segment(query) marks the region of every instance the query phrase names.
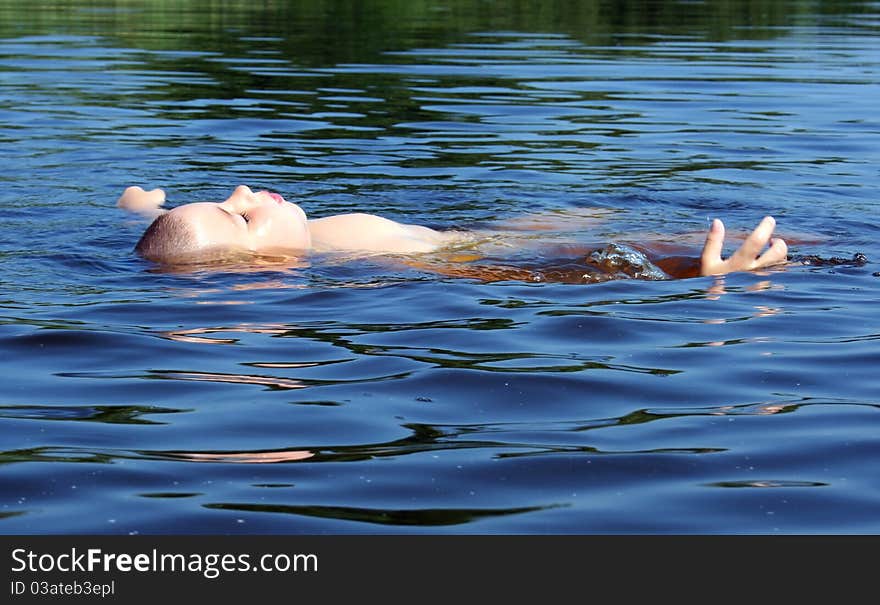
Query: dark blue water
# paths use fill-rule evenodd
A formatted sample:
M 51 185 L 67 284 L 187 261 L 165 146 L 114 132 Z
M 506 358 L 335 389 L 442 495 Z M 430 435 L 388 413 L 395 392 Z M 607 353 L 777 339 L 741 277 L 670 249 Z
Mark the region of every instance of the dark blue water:
M 849 3 L 644 3 L 625 12 L 612 3 L 550 3 L 542 6 L 378 2 L 367 10 L 314 2 L 264 8 L 193 1 L 180 3 L 1 3 L 0 8 L 0 364 L 0 533 L 530 533 L 667 532 L 726 533 L 880 533 L 879 246 L 880 128 L 880 3 Z M 314 217 L 357 210 L 441 228 L 470 228 L 534 213 L 562 211 L 573 220 L 605 208 L 600 221 L 548 239 L 592 243 L 666 239 L 697 252 L 699 236 L 713 216 L 739 231 L 772 213 L 795 255 L 867 256 L 867 263 L 797 265 L 769 272 L 662 281 L 619 280 L 589 285 L 479 280 L 441 276 L 381 259 L 312 258 L 298 267 L 161 272 L 131 252 L 146 224 L 115 209 L 115 199 L 128 184 L 166 188 L 172 204 L 217 199 L 241 183 L 282 192 Z M 558 259 L 536 247 L 509 260 L 551 268 Z

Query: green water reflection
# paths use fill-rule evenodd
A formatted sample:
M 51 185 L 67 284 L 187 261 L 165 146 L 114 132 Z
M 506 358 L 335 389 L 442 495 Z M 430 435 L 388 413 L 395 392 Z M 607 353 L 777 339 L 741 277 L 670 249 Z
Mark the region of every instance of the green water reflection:
M 260 2 L 206 0 L 166 1 L 59 1 L 39 3 L 12 1 L 0 2 L 0 36 L 12 37 L 64 32 L 76 35 L 112 35 L 131 47 L 158 50 L 220 50 L 238 56 L 249 46 L 266 44 L 284 50 L 286 56 L 305 66 L 322 66 L 351 62 L 379 62 L 384 51 L 454 43 L 472 32 L 511 31 L 563 34 L 592 45 L 638 43 L 639 37 L 686 35 L 717 41 L 739 39 L 748 27 L 748 39 L 776 37 L 780 27 L 815 24 L 839 16 L 869 12 L 865 2 L 777 0 L 734 2 L 715 0 L 704 2 L 646 1 L 505 0 L 490 2 L 471 0 L 434 1 L 416 0 L 393 0 L 358 2 L 321 0 Z

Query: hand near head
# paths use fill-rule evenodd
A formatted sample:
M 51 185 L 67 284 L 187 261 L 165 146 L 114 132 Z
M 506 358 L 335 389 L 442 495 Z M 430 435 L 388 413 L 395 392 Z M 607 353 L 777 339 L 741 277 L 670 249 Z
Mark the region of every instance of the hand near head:
M 737 250 L 726 261 L 721 257 L 725 231 L 723 223 L 718 219 L 713 220 L 702 251 L 700 275 L 711 275 L 722 274 L 737 271 L 747 271 L 784 263 L 787 259 L 787 246 L 784 240 L 777 238 L 771 239 L 775 225 L 775 220 L 767 215 L 751 233 Z M 769 248 L 762 253 L 764 249 L 769 243 Z
M 165 193 L 162 189 L 155 189 L 147 191 L 138 186 L 132 186 L 125 189 L 117 202 L 117 206 L 123 209 L 140 214 L 149 218 L 154 218 L 166 211 L 160 207 L 164 204 L 166 198 Z

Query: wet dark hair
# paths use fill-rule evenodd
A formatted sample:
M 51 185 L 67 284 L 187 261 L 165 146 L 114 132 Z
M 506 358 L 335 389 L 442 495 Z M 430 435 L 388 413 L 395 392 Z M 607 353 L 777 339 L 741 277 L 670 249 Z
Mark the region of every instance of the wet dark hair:
M 182 260 L 198 251 L 199 238 L 190 224 L 172 213 L 166 213 L 156 218 L 150 225 L 135 246 L 135 251 L 144 258 L 157 262 L 173 262 Z

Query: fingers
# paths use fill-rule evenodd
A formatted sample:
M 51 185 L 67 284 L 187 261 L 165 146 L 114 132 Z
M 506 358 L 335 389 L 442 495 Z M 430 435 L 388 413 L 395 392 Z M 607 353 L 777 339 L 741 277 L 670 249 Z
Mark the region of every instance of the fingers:
M 126 188 L 121 196 L 117 199 L 117 206 L 125 208 L 132 205 L 135 201 L 137 199 L 146 193 L 140 186 L 131 186 Z
M 723 262 L 721 256 L 724 241 L 725 229 L 722 221 L 718 219 L 714 219 L 708 232 L 701 256 L 701 274 L 706 275 L 713 273 Z
M 155 209 L 164 204 L 166 198 L 165 193 L 162 189 L 155 189 L 147 191 L 138 186 L 131 186 L 126 189 L 117 201 L 118 207 L 134 211 L 138 211 Z
M 779 238 L 771 240 L 776 223 L 772 217 L 766 216 L 749 235 L 740 247 L 728 259 L 724 260 L 721 255 L 724 241 L 724 227 L 719 219 L 714 220 L 706 239 L 701 256 L 701 275 L 720 274 L 737 271 L 746 271 L 786 262 L 788 249 L 786 242 Z M 766 251 L 762 252 L 769 242 L 769 247 Z
M 757 259 L 754 268 L 760 268 L 782 263 L 786 261 L 788 248 L 786 243 L 783 239 L 776 238 L 771 241 L 771 245 L 769 249 Z
M 771 216 L 766 216 L 746 239 L 739 249 L 733 254 L 730 260 L 732 265 L 740 269 L 747 269 L 754 268 L 756 260 L 763 249 L 768 243 L 772 235 L 775 228 L 775 221 Z

